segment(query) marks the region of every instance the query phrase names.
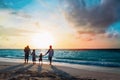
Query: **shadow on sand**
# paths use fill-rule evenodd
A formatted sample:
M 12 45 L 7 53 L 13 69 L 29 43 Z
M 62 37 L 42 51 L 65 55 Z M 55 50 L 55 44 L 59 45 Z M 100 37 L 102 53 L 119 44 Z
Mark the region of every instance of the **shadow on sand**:
M 0 69 L 0 73 L 1 73 L 14 70 L 19 67 L 24 66 L 24 64 L 19 64 L 17 65 L 8 67 L 1 70 Z
M 82 79 L 76 78 L 65 72 L 52 65 L 51 64 L 51 68 L 52 68 L 54 73 L 56 73 L 57 77 L 61 80 L 80 80 Z
M 95 80 L 97 79 L 87 78 L 78 78 L 71 75 L 70 74 L 63 71 L 52 65 L 51 67 L 53 70 L 55 74 L 56 72 L 57 77 L 60 77 L 56 80 Z
M 0 70 L 1 71 L 0 74 L 0 80 L 97 80 L 95 79 L 81 78 L 77 78 L 73 76 L 72 76 L 68 73 L 65 72 L 59 69 L 55 66 L 51 66 L 45 65 L 46 66 L 42 65 L 39 65 L 35 64 L 37 65 L 29 64 L 18 64 L 20 65 L 11 66 L 2 70 Z
M 28 69 L 32 67 L 34 65 L 30 64 L 25 65 L 27 64 L 18 64 L 20 65 L 11 66 L 6 68 L 2 70 L 0 70 L 0 79 L 11 80 L 18 80 L 13 78 L 16 77 L 22 74 L 23 74 L 28 71 Z
M 38 72 L 39 74 L 42 70 L 42 65 L 38 65 Z

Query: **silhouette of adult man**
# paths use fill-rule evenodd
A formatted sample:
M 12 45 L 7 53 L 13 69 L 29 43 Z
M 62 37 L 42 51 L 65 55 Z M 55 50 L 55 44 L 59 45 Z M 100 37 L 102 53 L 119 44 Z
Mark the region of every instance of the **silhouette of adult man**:
M 29 46 L 28 45 L 24 48 L 25 56 L 25 63 L 28 63 L 30 50 Z
M 52 44 L 51 46 L 50 44 L 49 49 L 45 55 L 49 54 L 48 55 L 48 58 L 51 66 L 52 64 L 52 58 L 54 54 L 54 50 L 52 48 Z

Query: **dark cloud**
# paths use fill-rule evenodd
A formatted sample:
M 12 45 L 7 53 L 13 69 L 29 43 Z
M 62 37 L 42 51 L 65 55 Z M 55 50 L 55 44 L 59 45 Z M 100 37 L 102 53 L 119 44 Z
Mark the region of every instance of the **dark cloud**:
M 120 0 L 101 0 L 101 2 L 99 2 L 99 5 L 97 5 L 93 7 L 93 6 L 89 8 L 88 9 L 86 3 L 90 0 L 67 0 L 66 2 L 65 0 L 65 4 L 64 11 L 66 19 L 70 22 L 70 23 L 79 33 L 80 34 L 90 33 L 93 34 L 98 34 L 105 33 L 109 26 L 113 23 L 120 20 Z M 95 1 L 93 0 L 92 0 L 90 1 Z
M 106 37 L 111 38 L 115 38 L 120 39 L 120 33 L 119 32 L 115 32 L 113 33 L 108 33 L 107 32 Z

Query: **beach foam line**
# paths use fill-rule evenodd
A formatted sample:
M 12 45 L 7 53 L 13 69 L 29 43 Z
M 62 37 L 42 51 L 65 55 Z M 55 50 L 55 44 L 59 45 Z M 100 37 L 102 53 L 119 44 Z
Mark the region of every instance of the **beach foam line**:
M 86 65 L 72 64 L 68 63 L 54 62 L 53 61 L 53 65 L 60 66 L 68 67 L 73 68 L 86 70 L 91 71 L 105 72 L 110 73 L 115 73 L 120 74 L 120 68 L 104 67 L 99 66 L 95 66 L 89 65 L 91 66 Z M 0 58 L 1 63 L 2 62 L 6 62 L 19 63 L 24 63 L 24 59 L 18 59 L 4 58 Z M 49 62 L 45 60 L 45 62 L 43 59 L 43 64 L 49 64 Z M 28 62 L 32 64 L 32 61 L 31 60 Z M 35 62 L 38 63 L 38 62 L 39 61 Z

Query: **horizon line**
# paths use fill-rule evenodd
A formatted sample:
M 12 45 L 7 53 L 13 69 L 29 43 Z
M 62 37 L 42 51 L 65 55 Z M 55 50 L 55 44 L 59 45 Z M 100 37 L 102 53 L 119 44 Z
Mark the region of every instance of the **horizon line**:
M 92 49 L 96 50 L 95 49 L 101 50 L 99 49 L 120 49 L 120 48 L 52 48 L 57 50 L 58 49 L 63 49 L 67 50 L 65 49 L 77 50 L 94 50 Z M 25 49 L 23 48 L 0 48 L 1 49 Z M 41 49 L 39 48 L 30 48 L 33 49 Z M 40 48 L 43 49 L 50 49 L 48 48 Z

